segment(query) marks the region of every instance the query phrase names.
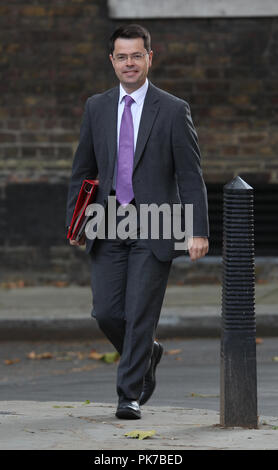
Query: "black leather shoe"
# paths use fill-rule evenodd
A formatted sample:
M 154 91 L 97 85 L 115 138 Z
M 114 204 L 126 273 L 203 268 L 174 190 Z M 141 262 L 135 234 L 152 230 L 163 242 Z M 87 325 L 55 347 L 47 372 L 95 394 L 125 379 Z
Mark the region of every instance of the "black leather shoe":
M 156 384 L 155 371 L 158 364 L 159 363 L 163 353 L 163 348 L 161 344 L 155 341 L 154 344 L 153 349 L 153 353 L 151 359 L 151 363 L 149 368 L 144 378 L 144 383 L 143 390 L 140 396 L 139 400 L 139 404 L 142 405 L 146 403 L 152 395 L 154 391 Z
M 120 400 L 118 406 L 116 413 L 116 417 L 122 419 L 140 419 L 141 417 L 141 413 L 138 401 L 122 400 Z

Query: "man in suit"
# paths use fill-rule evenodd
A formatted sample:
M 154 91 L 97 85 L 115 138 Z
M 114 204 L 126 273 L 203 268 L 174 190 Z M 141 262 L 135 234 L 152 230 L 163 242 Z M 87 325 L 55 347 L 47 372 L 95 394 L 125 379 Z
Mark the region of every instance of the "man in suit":
M 110 59 L 120 85 L 101 94 L 94 95 L 87 99 L 80 134 L 80 140 L 74 159 L 67 203 L 67 227 L 70 223 L 82 181 L 86 178 L 98 178 L 99 184 L 95 202 L 105 208 L 105 221 L 108 213 L 107 203 L 113 195 L 116 199 L 117 209 L 133 206 L 139 211 L 140 204 L 168 204 L 170 208 L 175 204 L 193 204 L 193 236 L 188 252 L 192 261 L 202 257 L 208 252 L 209 227 L 206 189 L 202 175 L 197 135 L 192 120 L 188 103 L 155 87 L 147 78 L 153 57 L 149 32 L 139 25 L 132 24 L 118 28 L 110 37 Z M 141 417 L 141 406 L 149 400 L 156 386 L 155 371 L 163 352 L 163 346 L 154 339 L 173 257 L 186 254 L 176 248 L 174 235 L 169 238 L 135 237 L 126 238 L 110 237 L 105 231 L 105 238 L 88 238 L 84 236 L 79 242 L 71 241 L 71 245 L 86 244 L 86 250 L 91 259 L 91 278 L 93 297 L 93 315 L 101 329 L 120 354 L 117 376 L 117 391 L 119 399 L 116 416 L 123 419 L 137 419 Z M 115 223 L 119 224 L 124 217 L 117 212 Z M 138 215 L 138 224 L 140 228 L 140 219 Z

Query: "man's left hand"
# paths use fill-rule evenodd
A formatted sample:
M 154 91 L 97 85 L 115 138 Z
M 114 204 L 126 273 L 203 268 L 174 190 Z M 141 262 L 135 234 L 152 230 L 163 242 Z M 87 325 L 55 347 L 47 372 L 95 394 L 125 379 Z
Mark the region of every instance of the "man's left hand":
M 80 239 L 79 241 L 74 240 L 70 240 L 70 245 L 76 246 L 80 246 L 85 245 L 86 239 L 86 237 L 85 232 Z
M 204 237 L 193 237 L 189 242 L 189 254 L 192 262 L 206 255 L 208 251 L 209 247 L 209 245 L 208 238 Z

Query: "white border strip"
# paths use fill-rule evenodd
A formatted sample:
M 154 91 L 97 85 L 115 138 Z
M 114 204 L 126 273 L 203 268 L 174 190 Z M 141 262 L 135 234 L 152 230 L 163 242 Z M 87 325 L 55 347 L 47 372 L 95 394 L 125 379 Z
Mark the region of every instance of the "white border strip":
M 257 17 L 278 16 L 278 0 L 137 0 L 108 0 L 109 16 L 114 19 L 173 18 L 214 18 L 219 17 L 223 18 L 236 17 Z

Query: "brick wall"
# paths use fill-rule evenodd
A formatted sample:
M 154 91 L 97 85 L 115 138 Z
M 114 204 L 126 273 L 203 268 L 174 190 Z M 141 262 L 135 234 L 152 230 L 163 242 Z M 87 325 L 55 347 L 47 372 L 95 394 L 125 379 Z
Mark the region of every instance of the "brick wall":
M 0 158 L 1 180 L 10 181 L 15 175 L 34 179 L 68 177 L 73 153 L 78 139 L 80 121 L 85 99 L 91 94 L 105 90 L 116 83 L 108 60 L 107 41 L 110 31 L 119 23 L 109 19 L 105 0 L 16 1 L 11 0 L 0 7 L 0 51 L 1 88 L 0 101 Z M 263 19 L 158 20 L 140 21 L 151 30 L 155 54 L 153 67 L 150 76 L 155 84 L 189 101 L 198 131 L 202 150 L 204 171 L 210 181 L 223 181 L 232 174 L 240 172 L 260 173 L 263 181 L 278 182 L 277 160 L 278 93 L 277 89 L 278 67 L 278 18 Z
M 33 1 L 5 0 L 0 5 L 0 77 L 0 241 L 6 260 L 15 254 L 15 246 L 38 251 L 52 270 L 50 251 L 55 246 L 68 250 L 64 237 L 64 213 L 68 180 L 73 156 L 78 141 L 81 118 L 86 97 L 117 84 L 108 57 L 107 40 L 111 32 L 121 22 L 109 20 L 106 0 L 47 0 Z M 203 168 L 207 183 L 222 185 L 238 173 L 250 183 L 278 183 L 277 149 L 278 145 L 278 93 L 277 89 L 278 55 L 278 18 L 260 19 L 179 19 L 139 21 L 151 31 L 154 59 L 150 77 L 154 84 L 185 99 L 190 103 L 194 121 L 198 131 L 203 158 Z
M 87 96 L 97 91 L 106 89 L 110 84 L 105 40 L 110 29 L 104 1 L 100 0 L 74 1 L 50 1 L 7 1 L 5 6 L 0 7 L 1 21 L 0 28 L 1 34 L 1 79 L 0 110 L 0 160 L 1 178 L 9 181 L 22 176 L 36 180 L 43 178 L 49 181 L 64 176 L 68 177 L 73 153 L 77 142 L 83 106 Z

